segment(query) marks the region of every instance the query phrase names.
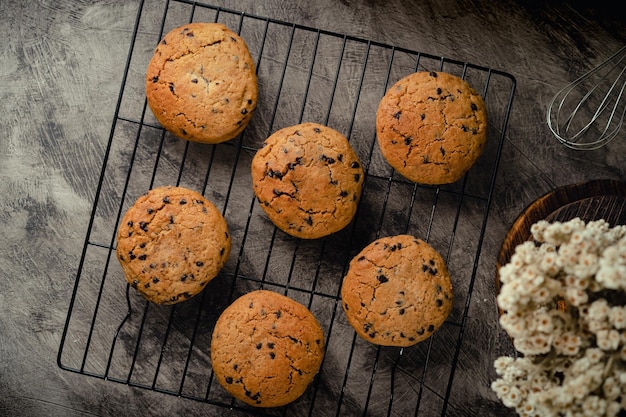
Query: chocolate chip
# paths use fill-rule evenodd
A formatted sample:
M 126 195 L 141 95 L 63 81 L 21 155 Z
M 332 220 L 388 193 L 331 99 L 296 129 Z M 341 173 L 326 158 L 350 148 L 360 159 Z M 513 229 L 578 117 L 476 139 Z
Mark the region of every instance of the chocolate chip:
M 445 157 L 445 153 L 446 153 L 444 148 L 442 146 L 440 147 L 440 151 L 443 157 L 444 155 Z
M 357 162 L 355 161 L 351 163 L 351 168 L 356 169 L 360 167 L 360 164 Z
M 468 130 L 468 129 L 466 125 L 462 125 L 461 128 L 462 131 L 467 132 Z
M 127 224 L 129 228 L 130 226 L 132 229 L 133 225 L 133 221 L 129 221 Z
M 401 310 L 400 308 L 398 312 L 399 314 L 400 315 L 404 315 L 405 311 L 404 307 L 403 309 L 402 307 Z
M 174 92 L 174 83 L 170 82 L 169 85 L 169 89 L 173 94 Z
M 436 301 L 436 305 L 437 307 L 441 307 L 443 305 L 443 301 L 441 299 L 437 299 Z
M 150 283 L 148 282 L 144 284 L 144 286 L 146 289 L 150 288 Z
M 154 209 L 150 208 L 149 208 L 146 210 L 148 214 L 152 214 L 154 211 Z
M 155 285 L 156 284 L 161 280 L 157 277 L 153 277 L 152 281 Z
M 282 191 L 277 189 L 273 189 L 273 191 L 274 195 L 278 197 L 284 195 L 291 197 L 288 193 Z
M 269 355 L 271 359 L 275 359 L 275 355 L 276 356 L 274 352 L 270 352 Z
M 269 349 L 273 349 L 275 346 L 276 345 L 272 342 L 268 342 L 267 345 Z
M 130 251 L 129 254 L 129 256 L 130 260 L 134 260 L 136 257 L 136 255 L 132 252 L 134 251 Z
M 196 266 L 201 267 L 205 264 L 201 261 L 196 261 Z
M 327 155 L 321 155 L 320 154 L 319 159 L 328 163 L 329 164 L 334 164 L 336 162 L 334 158 L 326 156 Z
M 343 189 L 340 193 L 341 198 L 342 197 L 344 197 L 348 196 L 348 192 L 347 191 L 343 191 Z
M 475 103 L 471 103 L 471 109 L 474 111 L 478 110 L 477 109 L 477 107 Z
M 295 162 L 290 163 L 288 164 L 288 168 L 289 170 L 293 170 L 297 165 L 301 165 L 302 161 L 302 157 L 297 157 L 295 161 Z
M 321 131 L 322 130 L 316 127 L 314 129 L 315 134 L 316 133 L 320 133 Z
M 428 326 L 428 332 L 432 332 L 431 333 L 435 330 L 435 326 L 431 324 L 431 325 Z
M 354 181 L 358 183 L 360 180 L 360 174 L 354 174 Z
M 415 332 L 419 335 L 423 335 L 425 333 L 425 329 L 423 328 L 421 328 Z
M 138 288 L 137 287 L 139 283 L 139 281 L 135 279 L 134 281 L 133 279 L 133 282 L 131 286 L 134 288 Z
M 167 204 L 171 202 L 170 201 L 169 196 L 164 196 L 162 200 L 163 202 Z
M 422 120 L 424 120 L 426 116 L 426 115 L 422 113 L 423 114 L 420 114 L 421 121 Z
M 143 249 L 143 247 L 144 249 L 146 245 L 145 241 L 144 243 L 142 243 L 138 246 Z
M 241 110 L 241 114 L 245 115 L 248 112 L 246 108 L 244 108 Z
M 152 82 L 154 83 L 158 82 L 159 78 L 158 76 L 154 76 L 153 78 L 152 76 Z
M 276 171 L 270 170 L 269 172 L 268 170 L 267 176 L 271 178 L 275 178 L 282 179 L 283 175 L 280 171 Z
M 423 164 L 429 164 L 430 162 L 428 156 L 429 155 L 424 155 L 422 156 L 423 162 Z
M 187 33 L 186 36 L 191 37 L 193 37 L 194 36 L 193 31 L 192 33 L 191 31 Z
M 394 112 L 393 117 L 398 120 L 399 120 L 401 115 L 401 112 L 399 111 L 395 113 Z
M 429 262 L 429 264 L 433 266 L 435 265 L 435 261 L 432 259 L 430 259 Z
M 146 254 L 141 254 L 143 255 L 138 256 L 138 259 L 142 261 L 146 260 L 147 256 Z
M 192 80 L 191 78 L 191 82 L 196 84 L 198 83 L 198 79 L 197 78 L 193 78 Z
M 306 220 L 305 218 L 306 223 L 310 225 L 311 227 L 313 224 L 313 220 L 311 216 L 309 216 Z
M 364 256 L 360 256 L 358 259 L 358 261 L 363 261 L 367 258 Z
M 152 263 L 148 266 L 152 269 L 156 268 L 156 264 Z
M 149 223 L 141 221 L 139 225 L 140 229 L 144 231 L 145 232 L 149 231 L 148 230 L 147 228 L 148 224 Z
M 381 283 L 385 283 L 389 281 L 389 279 L 384 275 L 382 274 L 377 276 L 377 280 Z
M 174 222 L 174 216 L 172 215 L 171 214 L 169 218 L 170 224 L 173 224 Z
M 233 382 L 233 378 L 231 377 L 225 377 L 225 382 L 228 384 L 232 384 Z
M 348 311 L 349 309 L 349 307 L 347 303 L 344 303 L 343 305 L 345 310 Z
M 375 338 L 376 334 L 376 332 L 372 332 L 367 335 L 371 338 Z
M 258 343 L 256 346 L 256 349 L 259 350 L 262 348 L 262 343 Z
M 220 256 L 223 256 L 225 252 L 225 248 L 223 246 L 220 250 Z
M 438 76 L 436 72 L 432 71 L 428 74 L 432 77 L 437 78 L 437 76 Z
M 405 137 L 404 140 L 405 145 L 408 146 L 412 143 L 412 137 Z
M 184 282 L 186 281 L 188 277 L 187 274 L 183 274 L 180 279 L 182 281 L 180 282 Z
M 340 162 L 344 161 L 343 160 L 343 156 L 342 154 L 338 154 L 337 156 L 337 160 Z
M 442 92 L 441 87 L 440 89 L 439 86 L 436 90 L 436 92 L 439 96 Z
M 277 319 L 281 317 L 282 314 L 281 311 L 277 311 L 273 314 L 275 314 Z

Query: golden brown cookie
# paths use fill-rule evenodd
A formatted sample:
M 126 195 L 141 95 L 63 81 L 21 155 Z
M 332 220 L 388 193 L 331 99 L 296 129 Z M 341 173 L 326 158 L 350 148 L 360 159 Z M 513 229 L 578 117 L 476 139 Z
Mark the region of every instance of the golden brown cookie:
M 291 235 L 305 239 L 314 239 L 329 235 L 342 229 L 349 224 L 356 212 L 362 189 L 364 174 L 360 160 L 345 137 L 334 129 L 315 123 L 304 123 L 279 130 L 266 139 L 262 148 L 258 150 L 253 159 L 251 168 L 254 191 L 261 206 L 269 218 L 278 228 Z
M 306 307 L 290 298 L 274 292 L 265 290 L 257 290 L 244 295 L 233 302 L 220 316 L 214 329 L 211 344 L 211 354 L 212 368 L 219 383 L 234 397 L 256 407 L 276 407 L 290 403 L 302 395 L 319 370 L 324 356 L 324 336 L 319 322 Z
M 257 103 L 258 87 L 254 63 L 244 40 L 225 26 L 218 23 L 190 23 L 174 29 L 167 33 L 158 45 L 148 66 L 146 76 L 146 94 L 148 103 L 154 115 L 164 128 L 180 138 L 197 142 L 214 144 L 226 141 L 235 137 L 247 126 Z
M 438 252 L 426 243 L 409 235 L 399 235 L 380 238 L 370 244 L 351 260 L 348 271 L 343 282 L 341 291 L 343 308 L 349 323 L 363 339 L 378 345 L 408 347 L 430 337 L 444 322 L 452 310 L 453 302 L 453 293 L 451 281 L 445 262 Z
M 444 72 L 415 72 L 401 79 L 388 90 L 379 104 L 376 117 L 377 141 L 382 154 L 389 164 L 399 173 L 408 179 L 418 183 L 431 184 L 440 184 L 453 183 L 459 179 L 471 168 L 483 151 L 487 136 L 487 116 L 484 101 L 465 80 Z
M 148 300 L 158 304 L 172 304 L 186 300 L 197 294 L 219 273 L 229 256 L 231 247 L 231 240 L 225 219 L 215 206 L 199 193 L 182 187 L 165 186 L 153 189 L 142 196 L 127 210 L 119 226 L 116 253 L 128 283 Z

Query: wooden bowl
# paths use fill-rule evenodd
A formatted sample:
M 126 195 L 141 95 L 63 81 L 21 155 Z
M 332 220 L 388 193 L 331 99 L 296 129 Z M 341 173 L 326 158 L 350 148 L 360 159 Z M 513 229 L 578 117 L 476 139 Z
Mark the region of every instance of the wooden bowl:
M 542 219 L 549 221 L 566 221 L 578 217 L 586 222 L 594 220 L 605 219 L 612 227 L 626 224 L 626 182 L 622 181 L 602 179 L 564 186 L 556 189 L 539 198 L 529 205 L 517 218 L 505 236 L 496 261 L 496 289 L 498 293 L 500 288 L 499 271 L 500 267 L 508 263 L 517 246 L 523 242 L 531 239 L 530 229 L 533 224 Z

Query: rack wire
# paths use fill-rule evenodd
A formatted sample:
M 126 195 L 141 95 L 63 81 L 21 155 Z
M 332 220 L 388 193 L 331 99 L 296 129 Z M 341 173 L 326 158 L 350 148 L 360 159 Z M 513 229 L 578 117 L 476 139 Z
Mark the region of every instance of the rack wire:
M 191 1 L 142 0 L 139 5 L 118 99 L 58 353 L 58 365 L 64 370 L 198 401 L 254 415 L 335 416 L 343 415 L 432 416 L 456 415 L 453 386 L 508 120 L 515 90 L 515 79 L 507 73 L 469 63 Z M 178 140 L 161 127 L 147 108 L 144 91 L 145 68 L 159 39 L 172 28 L 191 21 L 221 21 L 244 38 L 256 63 L 259 82 L 259 101 L 250 125 L 239 137 L 220 145 L 204 145 Z M 255 409 L 231 398 L 212 377 L 209 346 L 212 329 L 222 310 L 239 295 L 260 288 L 278 291 L 306 305 L 324 327 L 327 349 L 321 371 L 304 395 L 296 402 L 277 409 Z M 127 286 L 115 255 L 117 225 L 126 209 L 147 189 L 166 184 L 183 186 L 200 191 L 220 209 L 228 221 L 233 243 L 231 257 L 222 272 L 195 298 L 173 306 L 159 306 L 148 303 Z M 265 138 L 280 128 L 306 121 L 323 123 L 345 134 L 362 161 L 366 175 L 363 193 L 355 219 L 347 228 L 323 239 L 307 242 L 287 236 L 268 221 L 254 199 L 249 171 L 250 160 Z M 412 183 L 399 176 L 386 164 L 375 143 L 375 110 L 386 89 L 401 77 L 417 70 L 442 70 L 465 78 L 486 100 L 489 125 L 487 147 L 475 166 L 458 183 L 435 187 Z M 351 258 L 375 238 L 408 232 L 427 241 L 445 256 L 453 281 L 456 301 L 450 317 L 430 339 L 410 348 L 377 347 L 357 337 L 342 313 L 340 297 L 341 281 Z

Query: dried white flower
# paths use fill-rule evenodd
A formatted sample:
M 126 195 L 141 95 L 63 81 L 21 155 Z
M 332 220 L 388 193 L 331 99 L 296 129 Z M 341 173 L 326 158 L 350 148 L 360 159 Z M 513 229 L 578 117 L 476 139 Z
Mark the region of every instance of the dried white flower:
M 577 218 L 567 222 L 555 222 L 539 221 L 530 228 L 534 239 L 517 246 L 510 262 L 499 269 L 501 289 L 496 301 L 503 312 L 499 323 L 512 339 L 515 347 L 524 356 L 513 358 L 504 356 L 497 359 L 494 364 L 498 377 L 492 384 L 492 389 L 507 407 L 514 408 L 520 416 L 576 416 L 615 417 L 626 405 L 626 226 L 611 227 L 603 220 L 586 223 Z

